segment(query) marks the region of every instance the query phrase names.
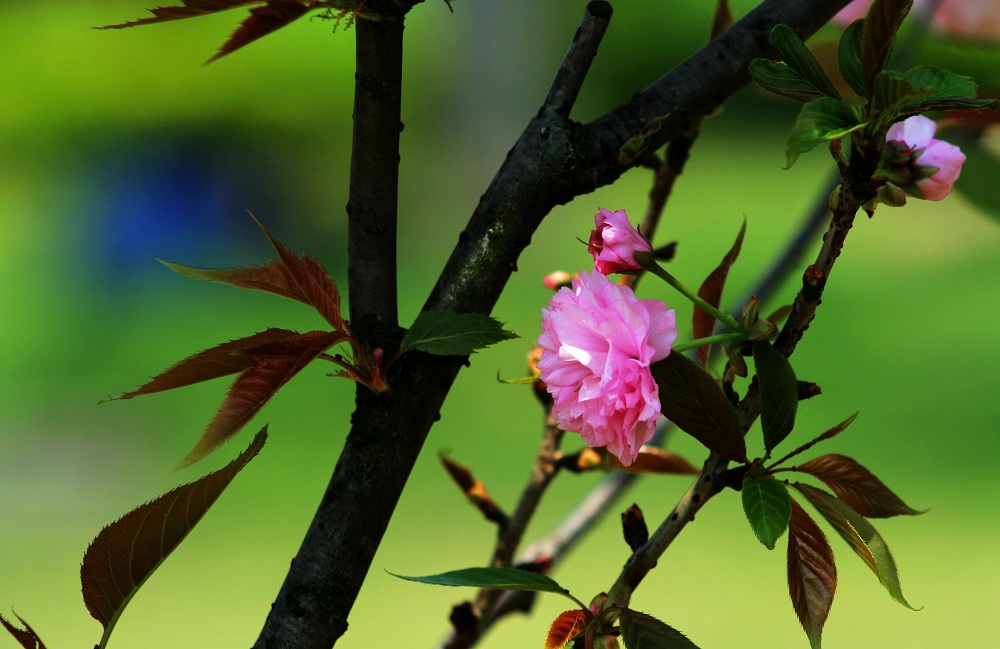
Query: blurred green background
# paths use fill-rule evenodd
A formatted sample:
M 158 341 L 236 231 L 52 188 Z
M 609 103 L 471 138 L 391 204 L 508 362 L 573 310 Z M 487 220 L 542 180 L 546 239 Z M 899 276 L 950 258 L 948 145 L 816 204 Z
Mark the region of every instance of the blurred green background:
M 0 5 L 0 274 L 4 308 L 0 389 L 0 611 L 24 616 L 52 649 L 93 646 L 101 632 L 80 599 L 78 570 L 83 551 L 103 526 L 135 506 L 230 461 L 268 421 L 271 440 L 182 545 L 140 591 L 116 629 L 112 647 L 244 647 L 252 645 L 328 479 L 349 424 L 353 386 L 312 367 L 290 383 L 243 434 L 204 461 L 182 471 L 171 470 L 196 441 L 227 387 L 220 381 L 132 401 L 97 404 L 198 350 L 272 326 L 308 330 L 324 323 L 295 302 L 181 278 L 156 263 L 156 258 L 209 267 L 264 263 L 273 253 L 245 213 L 249 209 L 294 250 L 309 249 L 343 282 L 353 72 L 353 30 L 306 18 L 208 67 L 201 67 L 243 16 L 243 9 L 188 21 L 113 32 L 89 29 L 146 15 L 138 0 L 8 1 Z M 1000 571 L 996 478 L 1000 326 L 997 224 L 954 194 L 941 204 L 912 203 L 858 220 L 816 320 L 793 359 L 800 378 L 819 382 L 825 394 L 802 405 L 794 441 L 802 442 L 860 409 L 859 421 L 822 451 L 854 455 L 925 516 L 877 523 L 894 552 L 913 612 L 895 604 L 839 538 L 832 538 L 841 582 L 825 636 L 827 648 L 991 646 L 1000 630 L 994 610 Z M 500 384 L 495 376 L 520 377 L 548 294 L 539 280 L 552 269 L 579 270 L 590 262 L 582 247 L 598 206 L 644 212 L 649 172 L 631 172 L 618 183 L 554 211 L 534 238 L 495 313 L 523 338 L 480 353 L 461 376 L 420 458 L 338 647 L 431 646 L 446 632 L 449 608 L 472 593 L 399 581 L 384 573 L 428 574 L 487 562 L 494 533 L 466 503 L 438 465 L 438 450 L 473 468 L 499 502 L 510 509 L 535 457 L 541 414 L 527 388 Z M 543 3 L 520 0 L 502 3 L 425 2 L 407 20 L 401 195 L 401 319 L 412 320 L 493 172 L 538 106 L 577 26 L 585 2 Z M 747 89 L 706 125 L 655 242 L 680 241 L 673 272 L 694 286 L 719 262 L 746 216 L 749 233 L 727 295 L 741 295 L 825 190 L 830 163 L 819 150 L 784 172 L 783 139 L 797 108 Z M 638 591 L 633 605 L 681 629 L 702 647 L 807 647 L 786 595 L 783 549 L 769 553 L 754 540 L 734 492 L 726 492 L 700 514 Z M 703 43 L 712 3 L 620 2 L 574 118 L 590 120 L 645 86 Z M 553 575 L 584 601 L 609 586 L 628 555 L 616 514 L 635 501 L 656 525 L 687 486 L 684 478 L 656 478 L 643 481 Z M 550 621 L 569 604 L 543 595 L 531 616 L 511 619 L 491 634 L 483 647 L 541 646 Z M 535 539 L 555 525 L 601 476 L 559 478 L 529 534 Z M 944 44 L 923 52 L 939 64 L 998 85 L 995 54 Z M 705 453 L 679 436 L 673 447 L 697 463 Z M 667 289 L 646 281 L 642 294 L 677 302 Z M 793 281 L 769 307 L 791 301 Z M 678 303 L 679 323 L 689 322 L 690 309 Z M 733 2 L 739 15 L 753 3 Z

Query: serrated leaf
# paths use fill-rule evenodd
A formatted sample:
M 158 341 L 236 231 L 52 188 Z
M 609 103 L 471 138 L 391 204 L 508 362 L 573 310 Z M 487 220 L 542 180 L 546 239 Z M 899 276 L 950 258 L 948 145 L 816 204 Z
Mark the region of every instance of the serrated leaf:
M 205 63 L 210 63 L 228 54 L 289 24 L 314 8 L 308 4 L 296 1 L 270 1 L 266 5 L 255 7 L 250 10 L 250 17 L 245 19 L 224 44 L 220 47 L 219 51 Z
M 787 574 L 790 597 L 797 616 L 809 640 L 812 649 L 820 649 L 822 632 L 834 599 L 837 583 L 837 575 L 833 552 L 822 530 L 795 500 L 791 499 L 791 513 L 787 557 Z
M 715 269 L 708 276 L 699 288 L 698 295 L 709 304 L 716 308 L 720 305 L 725 283 L 730 269 L 737 259 L 740 252 L 746 229 L 746 220 L 744 219 L 742 226 L 734 243 Z M 695 304 L 693 311 L 693 337 L 697 339 L 711 336 L 714 332 L 716 325 L 716 318 Z M 700 364 L 704 366 L 709 355 L 709 346 L 702 346 L 697 348 L 697 357 Z
M 758 383 L 760 388 L 761 417 L 766 453 L 769 457 L 774 448 L 790 434 L 794 426 L 798 400 L 797 379 L 788 359 L 766 341 L 756 341 L 752 345 Z
M 884 69 L 890 53 L 898 30 L 912 5 L 912 0 L 874 0 L 866 16 L 861 38 L 861 65 L 866 81 L 865 86 L 869 91 L 866 96 L 871 96 L 875 77 Z
M 584 629 L 592 616 L 588 611 L 580 609 L 574 609 L 562 612 L 551 624 L 545 643 L 545 649 L 561 649 Z
M 451 310 L 421 312 L 403 339 L 401 347 L 439 355 L 468 355 L 498 342 L 519 337 L 512 332 L 503 329 L 503 324 L 488 315 L 472 313 L 458 314 Z
M 279 341 L 267 343 L 241 352 L 252 358 L 253 364 L 241 372 L 239 376 L 229 389 L 221 406 L 196 445 L 181 462 L 180 467 L 188 466 L 209 454 L 234 435 L 255 416 L 273 395 L 301 370 L 331 347 L 343 341 L 344 334 L 328 331 L 312 331 Z
M 798 466 L 797 470 L 813 476 L 824 482 L 842 500 L 863 516 L 871 518 L 885 518 L 900 515 L 917 515 L 923 513 L 908 506 L 882 482 L 867 469 L 851 458 L 837 454 L 829 454 L 812 459 Z
M 804 495 L 844 539 L 855 553 L 859 556 L 878 578 L 893 599 L 911 609 L 916 610 L 906 600 L 901 591 L 896 564 L 885 541 L 873 526 L 851 507 L 831 494 L 810 485 L 796 482 L 791 484 Z
M 390 572 L 389 574 L 401 579 L 427 584 L 456 587 L 494 588 L 507 590 L 547 592 L 567 594 L 566 590 L 555 581 L 547 576 L 537 573 L 510 567 L 475 567 L 426 576 L 405 576 Z
M 625 645 L 626 649 L 698 649 L 698 647 L 679 631 L 651 616 L 624 607 L 619 613 L 619 621 L 621 632 L 621 638 Z
M 791 69 L 823 95 L 836 99 L 841 97 L 813 54 L 805 45 L 800 37 L 788 25 L 780 24 L 774 27 L 770 35 L 770 42 L 782 59 Z
M 262 448 L 267 438 L 265 425 L 245 451 L 228 465 L 196 481 L 177 488 L 133 510 L 103 529 L 89 546 L 84 556 L 81 572 L 83 598 L 88 612 L 105 627 L 100 646 L 104 647 L 117 621 L 134 594 L 187 535 L 233 479 Z
M 803 78 L 785 63 L 772 61 L 762 58 L 757 58 L 750 63 L 749 72 L 753 81 L 762 88 L 770 92 L 796 100 L 806 102 L 818 99 L 827 95 Z
M 744 479 L 741 491 L 741 495 L 744 512 L 757 539 L 769 550 L 773 550 L 777 541 L 788 527 L 791 514 L 790 496 L 784 484 L 768 476 L 749 476 Z
M 865 122 L 859 122 L 858 118 L 850 107 L 841 101 L 825 97 L 803 105 L 786 142 L 786 169 L 791 167 L 801 154 L 810 150 L 820 143 L 835 140 L 864 126 Z
M 339 292 L 335 284 L 320 263 L 308 254 L 298 257 L 279 241 L 254 217 L 255 221 L 279 255 L 280 259 L 261 266 L 242 267 L 226 269 L 200 269 L 169 262 L 161 262 L 170 269 L 189 278 L 224 283 L 239 287 L 267 292 L 298 301 L 312 307 L 338 331 L 349 332 L 349 328 L 341 313 Z
M 840 423 L 824 432 L 812 440 L 792 451 L 772 465 L 776 467 L 779 466 L 789 459 L 800 454 L 821 442 L 832 438 L 838 435 L 850 425 L 857 417 L 859 413 L 856 412 Z
M 679 353 L 673 353 L 651 366 L 651 373 L 658 386 L 662 413 L 682 430 L 722 457 L 731 461 L 746 462 L 746 446 L 739 423 L 738 414 L 714 378 L 694 362 Z
M 987 108 L 995 104 L 996 100 L 984 99 L 976 99 L 978 89 L 973 77 L 956 74 L 930 65 L 921 65 L 910 69 L 903 73 L 886 69 L 875 78 L 875 87 L 879 97 L 879 105 L 897 109 L 901 116 L 924 112 L 959 109 L 976 109 Z
M 317 4 L 303 0 L 183 0 L 183 5 L 173 5 L 148 9 L 154 16 L 101 27 L 99 29 L 117 29 L 207 15 L 235 8 L 256 5 L 250 12 L 249 16 L 209 62 L 213 61 L 287 24 L 307 12 L 316 8 Z
M 869 95 L 861 65 L 861 50 L 862 36 L 865 24 L 864 19 L 859 19 L 847 27 L 841 37 L 838 47 L 838 62 L 841 74 L 853 90 L 860 96 L 866 99 Z
M 124 393 L 114 399 L 128 399 L 139 396 L 174 389 L 241 372 L 254 364 L 254 359 L 239 352 L 268 343 L 299 336 L 298 332 L 282 329 L 272 328 L 259 333 L 215 346 L 186 358 L 153 378 L 136 390 Z
M 14 615 L 24 627 L 24 629 L 17 628 L 0 614 L 0 623 L 15 639 L 24 649 L 46 649 L 45 645 L 32 628 L 25 620 L 15 613 Z

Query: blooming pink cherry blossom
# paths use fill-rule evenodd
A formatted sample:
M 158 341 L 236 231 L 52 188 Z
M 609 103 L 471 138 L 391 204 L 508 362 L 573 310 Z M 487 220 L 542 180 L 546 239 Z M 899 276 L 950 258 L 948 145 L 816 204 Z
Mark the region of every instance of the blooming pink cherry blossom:
M 626 467 L 634 461 L 642 445 L 650 440 L 661 412 L 657 385 L 650 372 L 651 364 L 668 356 L 677 333 L 675 312 L 658 300 L 639 300 L 629 287 L 617 285 L 598 272 L 581 272 L 570 287 L 560 289 L 542 312 L 542 332 L 538 340 L 543 352 L 538 363 L 540 376 L 554 400 L 553 413 L 562 429 L 579 433 L 591 447 L 606 446 Z
M 951 191 L 953 183 L 957 180 L 966 157 L 958 147 L 947 142 L 933 138 L 936 128 L 936 122 L 926 117 L 918 115 L 892 125 L 886 135 L 887 143 L 896 142 L 908 148 L 914 155 L 909 164 L 913 179 L 911 183 L 902 185 L 904 191 L 919 198 L 935 201 L 943 200 Z
M 1000 13 L 995 0 L 914 0 L 912 14 L 924 16 L 927 21 L 929 12 L 929 23 L 937 31 L 955 37 L 982 40 L 1000 40 Z M 854 0 L 833 17 L 833 22 L 845 26 L 860 18 L 864 18 L 871 4 L 871 0 Z
M 594 255 L 596 270 L 605 275 L 622 271 L 642 269 L 635 259 L 635 252 L 645 252 L 652 253 L 651 245 L 630 223 L 624 209 L 612 212 L 601 207 L 595 217 L 596 229 L 592 231 L 587 252 Z

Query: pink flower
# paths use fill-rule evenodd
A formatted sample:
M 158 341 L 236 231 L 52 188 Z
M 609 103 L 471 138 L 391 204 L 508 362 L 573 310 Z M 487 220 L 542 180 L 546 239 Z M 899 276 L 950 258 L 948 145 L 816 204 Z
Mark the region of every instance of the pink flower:
M 650 365 L 668 356 L 678 334 L 674 312 L 657 300 L 638 300 L 630 288 L 617 285 L 598 272 L 582 272 L 572 282 L 572 287 L 560 289 L 542 312 L 542 332 L 538 340 L 543 352 L 538 363 L 540 376 L 554 400 L 553 413 L 562 429 L 579 433 L 591 447 L 606 446 L 626 467 L 634 461 L 642 445 L 650 440 L 661 412 L 657 385 L 650 372 Z
M 939 32 L 955 37 L 979 40 L 1000 40 L 1000 13 L 997 9 L 996 0 L 914 0 L 912 14 L 921 17 Z M 859 18 L 864 18 L 871 4 L 871 0 L 854 0 L 833 17 L 833 22 L 845 27 Z
M 943 200 L 951 191 L 953 183 L 957 180 L 966 157 L 958 147 L 944 141 L 933 138 L 936 128 L 936 122 L 926 117 L 918 115 L 892 125 L 886 135 L 887 144 L 893 142 L 902 148 L 907 149 L 913 154 L 907 165 L 912 182 L 900 184 L 906 193 L 916 197 L 934 201 Z
M 629 222 L 626 212 L 622 210 L 612 212 L 601 207 L 595 217 L 596 229 L 592 231 L 587 252 L 594 255 L 596 270 L 605 275 L 626 270 L 638 270 L 642 267 L 635 261 L 635 252 L 653 253 L 651 245 Z

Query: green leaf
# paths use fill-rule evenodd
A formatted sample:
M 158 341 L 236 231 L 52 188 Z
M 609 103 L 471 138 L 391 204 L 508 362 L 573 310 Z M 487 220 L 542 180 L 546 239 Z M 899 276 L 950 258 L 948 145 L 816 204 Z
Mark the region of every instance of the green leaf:
M 907 602 L 902 593 L 895 562 L 885 541 L 873 526 L 855 510 L 839 499 L 825 491 L 807 484 L 795 482 L 791 485 L 802 493 L 835 529 L 878 578 L 893 599 L 912 610 L 917 610 Z
M 822 142 L 837 139 L 864 126 L 852 109 L 842 101 L 825 97 L 805 104 L 802 108 L 794 123 L 786 144 L 786 169 L 791 167 L 801 154 L 810 150 Z
M 865 99 L 868 95 L 865 78 L 861 65 L 861 49 L 862 35 L 865 23 L 864 19 L 859 19 L 847 27 L 843 33 L 839 42 L 838 55 L 838 62 L 842 76 L 856 93 Z
M 761 420 L 766 452 L 769 457 L 773 449 L 788 436 L 794 426 L 798 400 L 798 389 L 796 376 L 787 358 L 766 341 L 753 342 L 753 353 L 761 397 Z
M 495 343 L 519 337 L 512 332 L 503 329 L 503 324 L 488 315 L 471 313 L 457 314 L 451 310 L 427 311 L 420 314 L 404 337 L 401 347 L 439 355 L 468 355 Z
M 393 573 L 388 573 L 401 579 L 427 584 L 458 587 L 487 587 L 507 590 L 549 592 L 567 594 L 567 591 L 552 579 L 542 574 L 509 567 L 478 567 L 457 570 L 429 576 L 406 576 Z
M 886 69 L 875 78 L 875 94 L 878 106 L 897 110 L 902 115 L 934 111 L 987 108 L 995 104 L 997 100 L 985 99 L 976 99 L 978 90 L 975 81 L 970 77 L 953 73 L 933 66 L 921 65 L 910 69 L 903 73 Z
M 811 101 L 825 96 L 823 92 L 798 74 L 785 63 L 772 61 L 762 58 L 757 58 L 752 61 L 749 67 L 749 71 L 753 81 L 766 90 L 776 94 L 800 101 Z
M 861 65 L 866 81 L 865 85 L 869 92 L 866 96 L 871 96 L 875 77 L 884 69 L 893 45 L 896 33 L 912 7 L 912 0 L 875 0 L 869 10 L 864 23 L 861 40 Z
M 228 465 L 193 482 L 179 487 L 133 510 L 103 529 L 87 548 L 81 568 L 81 579 L 83 599 L 89 612 L 105 629 L 99 646 L 103 649 L 123 611 L 138 590 L 166 558 L 182 541 L 235 477 L 263 447 L 267 437 L 265 425 L 245 451 Z
M 696 645 L 677 630 L 650 616 L 624 607 L 619 613 L 619 620 L 621 631 L 621 637 L 626 649 L 699 649 Z
M 812 518 L 792 498 L 791 503 L 792 512 L 790 520 L 787 559 L 787 576 L 790 597 L 798 618 L 809 640 L 812 649 L 820 649 L 822 632 L 832 604 L 837 584 L 837 575 L 833 552 L 824 534 Z
M 651 373 L 658 386 L 662 413 L 682 430 L 722 457 L 731 461 L 746 462 L 746 448 L 737 413 L 716 380 L 697 364 L 680 353 L 673 353 L 651 366 Z
M 762 476 L 758 477 L 748 476 L 743 483 L 741 491 L 743 508 L 747 518 L 756 537 L 768 550 L 773 550 L 777 541 L 788 527 L 791 514 L 791 500 L 785 485 L 772 477 Z
M 812 53 L 805 45 L 800 37 L 787 25 L 780 24 L 775 26 L 770 35 L 770 41 L 784 62 L 797 74 L 824 95 L 839 100 L 840 95 Z

